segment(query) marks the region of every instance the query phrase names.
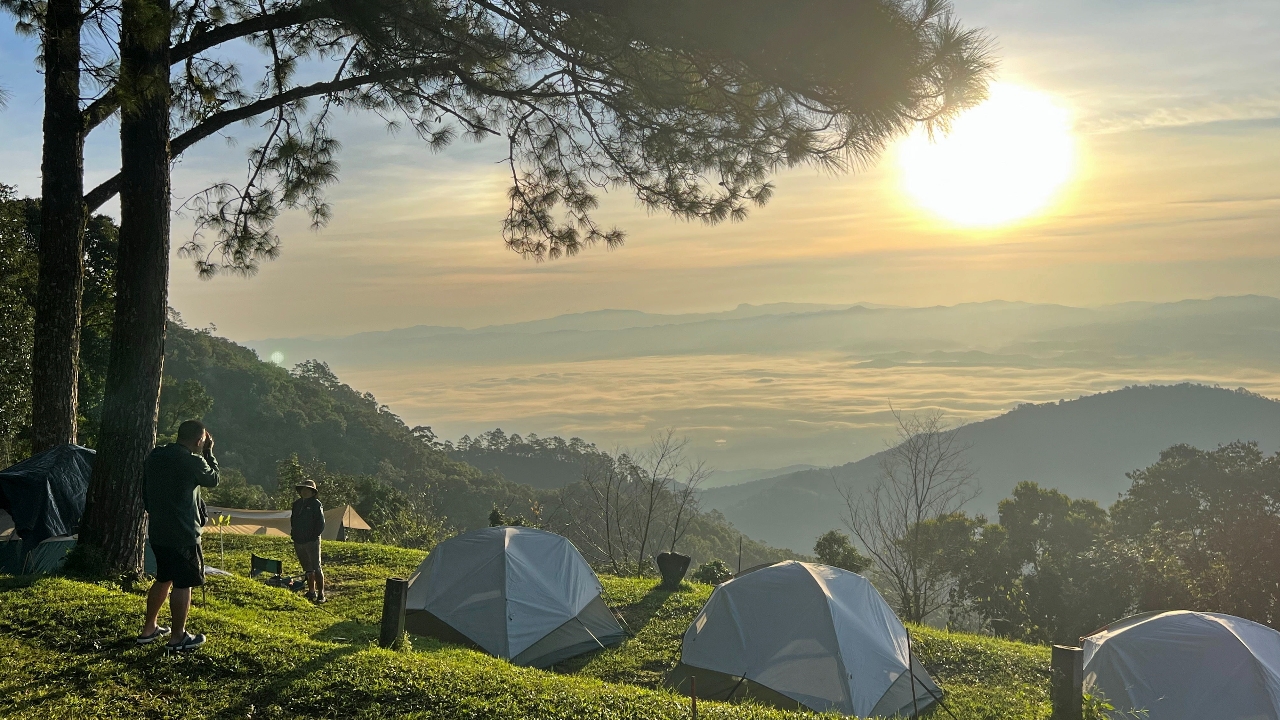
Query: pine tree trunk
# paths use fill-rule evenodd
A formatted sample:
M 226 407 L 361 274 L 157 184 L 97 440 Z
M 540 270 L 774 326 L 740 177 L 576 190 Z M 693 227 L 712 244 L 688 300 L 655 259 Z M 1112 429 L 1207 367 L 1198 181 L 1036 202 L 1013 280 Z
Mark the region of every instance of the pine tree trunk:
M 142 467 L 155 442 L 166 325 L 170 214 L 169 114 L 169 0 L 125 0 L 122 7 L 121 53 L 121 220 L 116 275 L 116 300 L 111 348 L 103 407 L 99 446 L 79 541 L 110 569 L 136 574 L 142 566 L 145 515 L 142 498 Z
M 32 357 L 32 447 L 36 453 L 60 444 L 77 441 L 77 395 L 82 292 L 84 283 L 83 244 L 86 211 L 83 202 L 83 124 L 80 107 L 81 9 L 79 0 L 49 0 L 45 19 L 43 53 L 45 76 L 39 266 Z

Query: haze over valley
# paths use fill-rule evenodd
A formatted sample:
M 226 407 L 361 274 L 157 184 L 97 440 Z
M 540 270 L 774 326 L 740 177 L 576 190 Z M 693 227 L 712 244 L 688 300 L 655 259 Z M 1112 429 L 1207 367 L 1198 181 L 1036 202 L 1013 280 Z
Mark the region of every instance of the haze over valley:
M 1280 349 L 1280 300 L 1256 295 L 1165 303 L 1128 303 L 1089 308 L 999 301 L 919 308 L 854 305 L 744 305 L 728 312 L 666 315 L 614 310 L 566 315 L 540 321 L 472 328 L 425 326 L 331 338 L 278 338 L 247 342 L 259 355 L 289 366 L 312 357 L 327 362 L 345 382 L 374 394 L 411 424 L 430 424 L 440 437 L 455 438 L 499 427 L 510 433 L 579 436 L 602 447 L 642 445 L 659 428 L 674 427 L 689 436 L 695 452 L 721 471 L 752 470 L 736 480 L 792 465 L 837 466 L 878 452 L 892 435 L 890 405 L 906 410 L 939 409 L 956 425 L 994 417 L 1025 403 L 1055 402 L 1133 385 L 1191 382 L 1245 389 L 1271 397 L 1280 395 L 1275 357 Z M 724 474 L 711 485 L 731 483 Z

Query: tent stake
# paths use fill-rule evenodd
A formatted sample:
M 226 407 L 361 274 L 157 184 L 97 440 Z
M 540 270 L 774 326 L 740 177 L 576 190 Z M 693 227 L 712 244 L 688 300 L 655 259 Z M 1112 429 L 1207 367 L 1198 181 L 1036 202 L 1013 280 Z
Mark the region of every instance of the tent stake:
M 691 690 L 690 692 L 691 700 L 692 720 L 697 720 L 698 713 L 697 710 L 696 676 L 692 675 L 690 676 L 691 686 Z

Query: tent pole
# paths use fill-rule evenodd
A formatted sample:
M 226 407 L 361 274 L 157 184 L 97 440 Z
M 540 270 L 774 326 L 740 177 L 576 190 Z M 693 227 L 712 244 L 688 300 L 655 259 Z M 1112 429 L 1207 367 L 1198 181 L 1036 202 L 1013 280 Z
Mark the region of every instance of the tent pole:
M 579 617 L 575 616 L 575 618 L 587 633 L 588 633 L 601 649 L 605 649 L 605 647 Z
M 912 719 L 919 719 L 919 711 L 916 693 L 916 678 L 914 674 L 914 666 L 913 655 L 910 631 L 903 627 L 906 633 L 908 648 L 908 667 L 910 676 L 913 712 Z
M 937 695 L 925 684 L 921 680 L 921 686 L 947 713 L 954 720 L 959 720 L 945 703 L 943 698 Z
M 908 656 L 910 672 L 912 684 L 913 706 L 918 714 L 915 691 L 916 678 L 914 674 L 914 666 L 912 644 L 910 631 L 907 629 L 908 651 Z M 921 686 L 947 713 L 954 720 L 959 720 L 945 703 L 942 697 L 934 693 L 924 681 L 920 681 Z

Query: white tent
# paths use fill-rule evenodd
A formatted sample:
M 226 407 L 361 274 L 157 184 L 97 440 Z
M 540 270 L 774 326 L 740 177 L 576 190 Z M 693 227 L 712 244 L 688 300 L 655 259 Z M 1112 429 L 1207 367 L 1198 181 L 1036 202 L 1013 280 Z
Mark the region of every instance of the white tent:
M 1254 622 L 1225 614 L 1181 611 L 1146 614 L 1120 621 L 1084 639 L 1085 691 L 1105 697 L 1118 711 L 1143 710 L 1149 720 L 1280 720 L 1280 633 Z
M 697 696 L 715 700 L 751 699 L 786 708 L 802 708 L 860 716 L 908 716 L 941 700 L 942 692 L 910 652 L 905 628 L 869 581 L 854 573 L 823 565 L 786 561 L 744 574 L 717 587 L 684 636 L 680 663 L 668 677 L 667 683 L 681 692 L 690 692 L 690 676 L 696 677 Z
M 547 667 L 566 658 L 621 642 L 625 633 L 601 598 L 602 585 L 583 558 L 569 540 L 547 531 L 520 527 L 496 527 L 471 531 L 441 543 L 430 553 L 410 580 L 405 627 L 411 632 L 475 646 L 520 665 Z

